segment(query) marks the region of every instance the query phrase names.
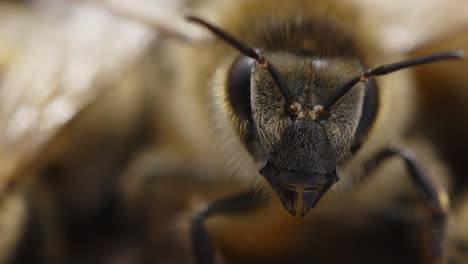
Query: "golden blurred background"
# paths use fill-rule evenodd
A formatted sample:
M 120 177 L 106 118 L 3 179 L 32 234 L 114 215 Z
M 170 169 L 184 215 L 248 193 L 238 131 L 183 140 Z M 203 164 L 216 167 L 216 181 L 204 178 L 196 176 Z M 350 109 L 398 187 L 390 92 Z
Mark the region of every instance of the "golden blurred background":
M 171 90 L 171 83 L 180 76 L 170 65 L 173 58 L 169 46 L 185 37 L 203 41 L 205 36 L 183 20 L 183 15 L 209 0 L 168 1 L 164 0 L 113 1 L 109 0 L 50 0 L 10 1 L 2 0 L 0 7 L 0 263 L 100 263 L 119 264 L 142 263 L 193 263 L 188 230 L 193 212 L 204 202 L 215 200 L 251 186 L 222 172 L 222 162 L 199 146 L 211 142 L 181 131 L 181 120 L 170 119 L 175 91 Z M 216 243 L 218 263 L 421 263 L 418 232 L 424 224 L 422 219 L 406 216 L 421 209 L 413 196 L 395 198 L 404 208 L 403 213 L 388 212 L 381 215 L 370 213 L 364 205 L 343 209 L 341 213 L 294 220 L 270 203 L 253 215 L 238 215 L 210 220 L 211 237 Z M 419 97 L 419 113 L 410 136 L 417 139 L 422 133 L 428 143 L 410 143 L 417 149 L 436 153 L 441 159 L 432 163 L 433 169 L 451 173 L 452 195 L 454 213 L 449 219 L 455 223 L 448 231 L 454 242 L 446 242 L 451 263 L 468 263 L 468 229 L 459 223 L 468 223 L 467 183 L 465 173 L 468 154 L 468 62 L 458 64 L 442 63 L 421 67 L 414 71 Z M 359 9 L 362 17 L 378 34 L 378 43 L 388 55 L 419 55 L 444 49 L 468 49 L 468 2 L 464 0 L 396 1 L 347 0 Z M 363 205 L 389 191 L 375 183 L 376 189 L 369 187 L 354 198 Z M 206 120 L 192 120 L 193 124 L 202 126 Z

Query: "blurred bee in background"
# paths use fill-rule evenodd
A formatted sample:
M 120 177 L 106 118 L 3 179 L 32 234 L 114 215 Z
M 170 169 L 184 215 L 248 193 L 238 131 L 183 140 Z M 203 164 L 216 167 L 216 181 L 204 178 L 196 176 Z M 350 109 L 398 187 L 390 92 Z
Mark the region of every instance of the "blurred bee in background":
M 16 36 L 3 34 L 2 72 L 0 106 L 2 195 L 2 262 L 13 263 L 154 263 L 223 262 L 416 263 L 437 263 L 442 242 L 446 262 L 463 263 L 463 250 L 466 246 L 463 159 L 454 149 L 457 144 L 466 152 L 464 125 L 462 88 L 466 87 L 466 63 L 442 62 L 396 73 L 357 85 L 342 97 L 327 105 L 325 101 L 343 84 L 368 68 L 415 56 L 467 46 L 463 37 L 466 13 L 454 2 L 439 4 L 458 11 L 459 16 L 428 19 L 423 12 L 428 33 L 411 10 L 425 10 L 419 6 L 403 10 L 397 1 L 386 7 L 382 2 L 260 1 L 190 1 L 177 8 L 140 2 L 127 6 L 122 2 L 79 3 L 54 4 L 39 11 L 28 5 L 2 4 L 2 12 L 21 22 Z M 212 23 L 224 32 L 255 48 L 253 57 L 264 54 L 274 68 L 265 69 L 245 52 L 229 47 L 225 41 L 183 20 L 183 8 Z M 401 148 L 383 151 L 390 143 L 412 149 L 427 175 L 414 168 L 415 161 Z M 287 170 L 322 174 L 304 177 L 282 174 Z M 449 198 L 453 203 L 447 221 L 433 209 L 448 210 Z M 291 119 L 304 119 L 290 128 L 283 124 Z M 325 128 L 309 128 L 318 120 L 325 122 Z M 289 214 L 309 214 L 304 218 L 293 217 Z M 108 9 L 129 19 L 112 15 Z M 157 37 L 148 25 L 157 28 Z M 324 108 L 315 108 L 320 101 Z

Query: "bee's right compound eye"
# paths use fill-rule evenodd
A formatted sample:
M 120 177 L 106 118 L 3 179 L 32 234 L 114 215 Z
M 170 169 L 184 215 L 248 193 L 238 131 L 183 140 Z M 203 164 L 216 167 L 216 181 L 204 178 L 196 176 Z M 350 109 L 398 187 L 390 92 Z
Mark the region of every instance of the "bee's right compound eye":
M 251 72 L 252 67 L 255 61 L 254 59 L 241 55 L 235 60 L 230 69 L 228 73 L 227 82 L 227 88 L 228 92 L 229 100 L 232 106 L 234 113 L 242 120 L 252 120 L 252 113 L 250 96 Z

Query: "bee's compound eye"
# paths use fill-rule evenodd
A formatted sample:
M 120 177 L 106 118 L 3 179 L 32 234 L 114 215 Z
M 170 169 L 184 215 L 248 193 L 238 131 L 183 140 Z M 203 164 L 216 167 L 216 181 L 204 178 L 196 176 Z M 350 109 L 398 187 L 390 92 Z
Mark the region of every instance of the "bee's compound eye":
M 242 120 L 250 120 L 252 117 L 252 113 L 250 99 L 250 93 L 251 71 L 253 64 L 256 61 L 246 56 L 240 55 L 234 62 L 229 70 L 227 80 L 227 88 L 228 92 L 229 100 L 232 106 L 234 113 Z

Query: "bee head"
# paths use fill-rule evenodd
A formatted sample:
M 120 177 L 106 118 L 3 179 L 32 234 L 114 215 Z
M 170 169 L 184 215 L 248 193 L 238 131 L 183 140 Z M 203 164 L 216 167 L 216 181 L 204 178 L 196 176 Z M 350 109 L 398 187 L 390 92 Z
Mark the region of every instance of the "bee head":
M 362 89 L 355 89 L 325 113 L 321 107 L 337 88 L 360 70 L 359 62 L 345 59 L 319 56 L 302 56 L 281 52 L 265 53 L 268 60 L 275 68 L 275 73 L 280 80 L 276 80 L 266 66 L 244 56 L 236 60 L 229 71 L 227 88 L 229 92 L 229 99 L 235 114 L 245 121 L 247 133 L 244 142 L 252 157 L 256 161 L 258 170 L 270 184 L 278 195 L 283 205 L 290 214 L 295 215 L 298 201 L 302 201 L 301 216 L 305 215 L 315 206 L 322 196 L 338 179 L 336 171 L 338 161 L 343 159 L 349 151 L 359 119 L 364 94 Z M 277 86 L 282 86 L 288 93 L 283 93 Z
M 323 106 L 342 84 L 361 70 L 359 61 L 347 57 L 324 55 L 307 50 L 296 53 L 280 49 L 264 50 L 252 49 L 220 29 L 196 17 L 190 17 L 189 20 L 201 24 L 240 51 L 240 55 L 234 60 L 227 73 L 225 89 L 228 103 L 231 109 L 234 122 L 233 126 L 256 164 L 258 172 L 263 176 L 277 194 L 286 210 L 292 215 L 296 215 L 297 205 L 303 204 L 299 213 L 304 216 L 317 204 L 324 193 L 338 180 L 337 172 L 337 164 L 349 153 L 361 111 L 364 93 L 362 89 L 354 89 L 335 104 L 326 109 Z

